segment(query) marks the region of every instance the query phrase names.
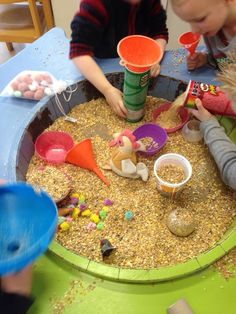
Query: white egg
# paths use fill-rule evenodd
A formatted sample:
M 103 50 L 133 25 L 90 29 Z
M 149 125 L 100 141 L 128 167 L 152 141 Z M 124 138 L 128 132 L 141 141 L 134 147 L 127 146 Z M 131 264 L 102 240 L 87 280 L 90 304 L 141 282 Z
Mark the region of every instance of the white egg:
M 40 85 L 44 86 L 48 86 L 49 85 L 47 81 L 46 80 L 42 80 L 40 83 Z
M 53 94 L 52 90 L 48 87 L 47 86 L 44 90 L 44 92 L 47 96 L 51 96 Z
M 18 91 L 14 91 L 14 93 L 13 93 L 15 97 L 22 97 L 22 93 L 21 92 L 17 90 Z

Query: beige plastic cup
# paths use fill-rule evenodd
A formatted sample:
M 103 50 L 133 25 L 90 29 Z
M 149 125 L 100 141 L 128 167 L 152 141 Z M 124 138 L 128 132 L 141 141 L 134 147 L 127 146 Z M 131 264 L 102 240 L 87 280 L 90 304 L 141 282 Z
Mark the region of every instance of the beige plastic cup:
M 167 197 L 173 198 L 179 195 L 179 194 L 182 190 L 191 177 L 192 173 L 192 167 L 189 161 L 183 156 L 179 154 L 171 153 L 167 154 L 165 154 L 161 156 L 155 161 L 154 168 L 154 173 L 156 177 L 157 187 L 158 191 L 163 195 Z M 164 181 L 157 174 L 159 169 L 164 165 L 171 165 L 175 165 L 182 168 L 184 172 L 184 179 L 182 182 L 178 183 L 172 183 Z
M 172 304 L 167 310 L 167 314 L 194 314 L 192 310 L 188 304 L 184 299 L 179 299 L 176 303 Z

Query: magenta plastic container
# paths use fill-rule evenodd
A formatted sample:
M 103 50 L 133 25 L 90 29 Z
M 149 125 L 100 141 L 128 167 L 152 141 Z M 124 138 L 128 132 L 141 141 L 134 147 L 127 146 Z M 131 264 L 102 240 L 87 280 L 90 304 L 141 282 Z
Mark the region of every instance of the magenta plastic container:
M 149 146 L 145 152 L 139 152 L 148 156 L 149 156 L 153 155 L 159 151 L 165 144 L 167 140 L 167 134 L 165 130 L 163 128 L 156 124 L 150 123 L 146 123 L 137 128 L 133 131 L 133 134 L 136 138 L 136 140 L 141 140 L 146 137 L 151 137 L 153 140 L 154 144 L 157 142 L 158 146 L 153 145 Z
M 53 163 L 58 163 L 56 164 L 63 163 L 65 160 L 66 156 L 68 152 L 74 145 L 73 139 L 71 137 L 68 133 L 57 131 L 47 131 L 38 136 L 35 143 L 35 150 L 37 155 L 42 159 L 48 162 Z
M 181 106 L 182 107 L 179 107 L 177 111 L 178 111 L 181 121 L 181 122 L 178 126 L 171 128 L 165 128 L 165 129 L 167 133 L 171 133 L 175 132 L 180 129 L 186 124 L 189 119 L 190 116 L 188 111 L 185 107 Z M 167 111 L 171 106 L 171 102 L 168 102 L 164 103 L 159 107 L 154 110 L 152 115 L 153 119 L 154 124 L 157 118 L 163 111 Z

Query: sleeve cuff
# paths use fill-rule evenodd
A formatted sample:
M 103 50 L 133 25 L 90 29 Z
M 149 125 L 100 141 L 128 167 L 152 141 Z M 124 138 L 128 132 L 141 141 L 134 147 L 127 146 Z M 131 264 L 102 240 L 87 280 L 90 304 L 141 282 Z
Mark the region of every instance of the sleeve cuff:
M 217 119 L 213 116 L 212 118 L 206 121 L 202 121 L 200 124 L 200 128 L 203 133 L 204 134 L 207 128 L 212 127 L 220 127 L 220 125 Z
M 30 297 L 25 296 L 13 293 L 0 292 L 0 305 L 1 313 L 8 314 L 26 314 L 29 309 L 33 303 L 33 299 Z

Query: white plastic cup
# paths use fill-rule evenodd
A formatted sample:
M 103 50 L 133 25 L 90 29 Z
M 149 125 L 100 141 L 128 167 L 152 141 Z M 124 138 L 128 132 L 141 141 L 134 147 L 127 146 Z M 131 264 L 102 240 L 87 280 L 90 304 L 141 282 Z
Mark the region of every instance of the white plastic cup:
M 184 126 L 182 130 L 182 135 L 186 141 L 193 143 L 196 143 L 202 140 L 203 136 L 203 135 L 200 129 L 200 121 L 196 120 L 189 120 Z
M 189 161 L 183 156 L 179 154 L 171 153 L 167 154 L 165 154 L 161 156 L 155 161 L 154 168 L 154 173 L 156 177 L 158 191 L 163 195 L 167 197 L 174 198 L 179 195 L 179 194 L 182 190 L 191 177 L 192 173 L 192 167 Z M 184 177 L 185 177 L 183 181 L 179 183 L 172 183 L 164 181 L 159 177 L 157 173 L 160 168 L 165 165 L 174 165 L 182 168 L 184 172 Z

